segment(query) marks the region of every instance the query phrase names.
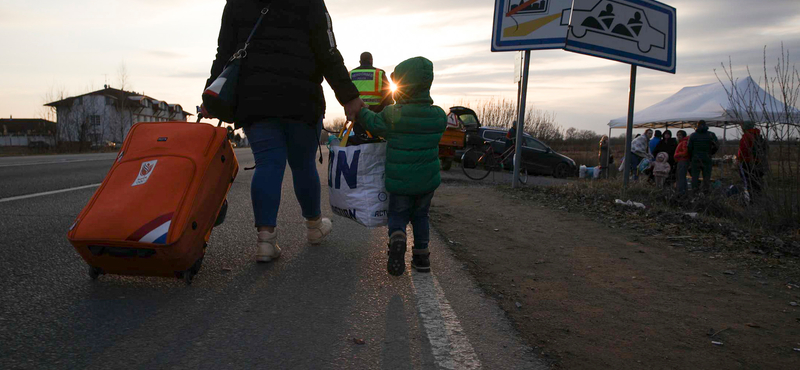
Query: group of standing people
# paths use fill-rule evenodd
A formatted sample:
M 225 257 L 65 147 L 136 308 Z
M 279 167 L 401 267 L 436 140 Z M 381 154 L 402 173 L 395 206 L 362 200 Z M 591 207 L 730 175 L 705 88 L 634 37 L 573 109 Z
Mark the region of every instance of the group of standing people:
M 709 131 L 709 127 L 704 120 L 699 120 L 695 127 L 695 132 L 688 136 L 685 130 L 678 130 L 674 139 L 670 130 L 663 131 L 647 129 L 643 135 L 638 136 L 632 141 L 630 169 L 635 180 L 639 179 L 640 172 L 644 172 L 660 187 L 670 186 L 674 183 L 678 193 L 682 195 L 687 193 L 687 173 L 691 174 L 691 181 L 692 189 L 699 190 L 706 194 L 710 191 L 712 164 L 711 158 L 717 151 L 719 147 L 716 135 Z M 644 159 L 650 161 L 649 166 L 639 166 Z M 702 183 L 700 178 L 702 173 Z
M 710 192 L 712 170 L 713 168 L 712 157 L 719 149 L 718 139 L 704 120 L 699 120 L 695 126 L 695 132 L 689 135 L 683 130 L 678 130 L 674 139 L 670 130 L 663 131 L 647 129 L 643 135 L 639 135 L 631 142 L 630 168 L 634 181 L 638 180 L 642 171 L 660 187 L 669 186 L 674 182 L 677 194 L 686 194 L 688 186 L 687 174 L 691 174 L 691 185 L 694 190 L 706 194 Z M 742 123 L 743 134 L 740 140 L 737 158 L 739 172 L 747 198 L 760 193 L 763 183 L 764 169 L 766 162 L 766 141 L 752 122 Z M 603 136 L 600 141 L 599 159 L 601 169 L 605 170 L 606 163 L 613 162 L 613 155 L 608 162 L 609 151 L 608 136 Z M 644 159 L 651 162 L 648 166 L 639 166 Z M 620 169 L 624 169 L 624 159 Z
M 291 170 L 295 195 L 300 205 L 309 244 L 320 244 L 332 230 L 332 220 L 321 216 L 321 188 L 315 160 L 325 109 L 322 81 L 327 80 L 348 118 L 387 141 L 386 186 L 389 196 L 389 238 L 387 269 L 391 275 L 400 275 L 405 271 L 406 227 L 411 221 L 414 234 L 412 267 L 421 272 L 430 272 L 428 211 L 433 193 L 440 183 L 438 151 L 438 142 L 446 127 L 446 115 L 440 107 L 433 105 L 430 90 L 433 79 L 433 63 L 421 56 L 399 63 L 391 77 L 399 87 L 392 95 L 385 71 L 372 67 L 372 55 L 366 52 L 361 55 L 359 67 L 348 72 L 336 44 L 331 19 L 323 0 L 297 0 L 282 2 L 267 0 L 228 0 L 224 8 L 216 55 L 206 87 L 218 77 L 237 50 L 246 50 L 238 77 L 235 128 L 243 128 L 250 142 L 255 161 L 255 169 L 251 184 L 251 197 L 257 234 L 255 259 L 259 262 L 269 262 L 279 257 L 277 218 L 283 178 L 287 161 Z M 262 27 L 253 28 L 263 14 Z M 203 108 L 204 117 L 211 118 Z
M 634 181 L 638 181 L 642 173 L 659 187 L 669 187 L 674 183 L 678 194 L 685 194 L 687 190 L 687 174 L 691 173 L 693 190 L 701 187 L 700 179 L 701 171 L 703 176 L 702 185 L 703 191 L 707 193 L 710 189 L 710 182 L 712 165 L 711 157 L 716 151 L 718 147 L 717 139 L 714 133 L 710 132 L 705 122 L 701 120 L 697 123 L 695 132 L 690 136 L 683 130 L 678 130 L 674 139 L 671 130 L 657 130 L 647 129 L 644 134 L 638 135 L 631 142 L 630 160 L 629 165 Z M 608 136 L 603 136 L 600 141 L 599 159 L 601 167 L 605 167 L 609 151 Z M 624 158 L 620 170 L 624 169 Z M 648 165 L 642 165 L 642 161 L 647 161 Z

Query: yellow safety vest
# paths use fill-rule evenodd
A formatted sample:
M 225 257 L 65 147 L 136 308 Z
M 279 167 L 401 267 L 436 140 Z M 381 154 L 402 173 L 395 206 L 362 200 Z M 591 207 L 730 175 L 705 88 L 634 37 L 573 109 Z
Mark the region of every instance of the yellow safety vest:
M 368 105 L 373 106 L 378 106 L 383 98 L 382 93 L 382 87 L 384 71 L 377 69 L 355 69 L 350 72 L 350 76 L 352 81 L 359 91 L 361 99 Z

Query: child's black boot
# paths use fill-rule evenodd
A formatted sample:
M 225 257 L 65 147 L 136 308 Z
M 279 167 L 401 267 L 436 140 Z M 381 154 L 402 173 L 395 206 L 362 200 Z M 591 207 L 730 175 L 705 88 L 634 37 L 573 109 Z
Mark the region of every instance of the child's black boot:
M 389 238 L 388 252 L 387 271 L 394 276 L 399 276 L 403 274 L 405 270 L 405 262 L 404 257 L 407 247 L 407 241 L 405 232 L 401 231 L 395 231 Z
M 430 255 L 429 251 L 426 247 L 425 249 L 413 249 L 412 261 L 411 266 L 418 272 L 425 273 L 430 272 L 430 264 L 429 255 Z

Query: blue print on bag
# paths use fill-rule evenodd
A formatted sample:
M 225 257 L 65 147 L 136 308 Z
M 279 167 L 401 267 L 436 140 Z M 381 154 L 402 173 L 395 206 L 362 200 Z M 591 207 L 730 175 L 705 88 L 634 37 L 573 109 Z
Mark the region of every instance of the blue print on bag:
M 338 156 L 335 174 L 335 189 L 341 189 L 341 176 L 343 175 L 347 184 L 350 189 L 355 189 L 357 186 L 358 163 L 361 150 L 356 150 L 353 154 L 353 158 L 350 164 L 348 166 L 346 152 L 344 151 L 340 151 Z M 329 186 L 331 185 L 330 178 L 329 180 Z
M 333 150 L 329 150 L 329 154 L 328 163 L 329 161 L 328 170 L 328 184 L 329 188 L 333 188 L 332 180 L 333 166 L 334 154 Z

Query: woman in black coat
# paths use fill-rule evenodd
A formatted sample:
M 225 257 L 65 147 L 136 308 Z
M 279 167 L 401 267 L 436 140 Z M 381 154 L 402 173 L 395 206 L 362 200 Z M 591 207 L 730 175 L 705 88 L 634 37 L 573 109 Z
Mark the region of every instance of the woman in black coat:
M 333 227 L 329 219 L 321 217 L 320 197 L 321 187 L 315 161 L 325 104 L 321 83 L 324 77 L 335 93 L 337 99 L 344 107 L 348 118 L 353 119 L 362 107 L 366 107 L 359 97 L 359 92 L 351 80 L 335 41 L 331 20 L 323 0 L 302 0 L 282 1 L 260 0 L 228 0 L 223 13 L 216 57 L 206 87 L 219 76 L 227 62 L 236 51 L 242 49 L 261 14 L 265 14 L 261 24 L 253 35 L 243 58 L 238 82 L 235 127 L 243 127 L 255 158 L 255 169 L 251 186 L 251 196 L 257 233 L 257 262 L 268 262 L 280 256 L 276 228 L 283 176 L 287 160 L 292 170 L 294 192 L 306 221 L 308 242 L 318 245 Z

